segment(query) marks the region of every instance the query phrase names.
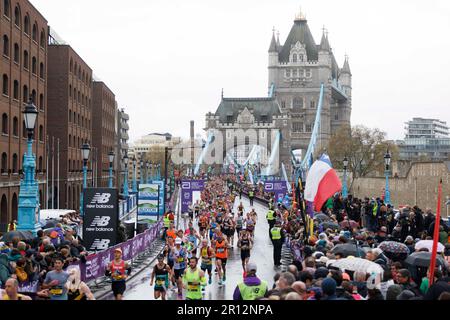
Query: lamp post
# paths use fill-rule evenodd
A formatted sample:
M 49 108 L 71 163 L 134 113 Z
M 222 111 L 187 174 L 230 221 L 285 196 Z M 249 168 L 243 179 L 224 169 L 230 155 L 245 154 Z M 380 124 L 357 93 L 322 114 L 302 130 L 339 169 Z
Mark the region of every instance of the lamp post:
M 142 158 L 141 157 L 140 164 L 140 184 L 144 184 L 144 170 L 145 170 L 144 166 L 144 162 Z
M 132 162 L 133 166 L 133 170 L 132 187 L 132 192 L 136 193 L 137 191 L 136 170 L 136 164 L 137 162 L 135 157 L 133 157 Z
M 24 176 L 20 183 L 18 211 L 18 223 L 17 230 L 22 231 L 32 231 L 35 236 L 41 225 L 39 221 L 40 214 L 39 203 L 39 187 L 34 177 L 35 173 L 36 165 L 35 157 L 32 152 L 32 147 L 34 130 L 38 113 L 37 109 L 31 98 L 30 99 L 23 112 L 25 127 L 28 133 L 27 148 L 27 152 L 24 156 L 23 168 Z
M 344 175 L 343 176 L 343 190 L 342 194 L 344 199 L 347 198 L 348 194 L 347 185 L 347 172 L 348 164 L 349 162 L 347 157 L 345 156 L 343 160 Z
M 84 191 L 87 187 L 87 163 L 88 161 L 91 148 L 90 148 L 89 144 L 85 143 L 81 148 L 81 150 L 83 161 L 83 186 L 82 191 L 80 197 L 80 211 L 82 217 L 84 214 Z
M 150 166 L 148 161 L 146 161 L 146 182 L 147 184 L 150 183 L 149 174 L 149 168 Z
M 108 155 L 110 167 L 109 165 L 109 188 L 113 188 L 113 164 L 115 155 L 113 151 L 111 150 Z
M 385 202 L 386 204 L 390 204 L 390 199 L 389 182 L 389 178 L 391 159 L 391 155 L 388 148 L 387 152 L 384 157 L 385 163 L 385 174 L 386 178 L 385 197 Z
M 125 171 L 124 172 L 124 180 L 123 184 L 124 196 L 128 198 L 129 197 L 129 193 L 128 176 L 128 156 L 126 152 L 123 159 L 124 161 L 124 167 Z

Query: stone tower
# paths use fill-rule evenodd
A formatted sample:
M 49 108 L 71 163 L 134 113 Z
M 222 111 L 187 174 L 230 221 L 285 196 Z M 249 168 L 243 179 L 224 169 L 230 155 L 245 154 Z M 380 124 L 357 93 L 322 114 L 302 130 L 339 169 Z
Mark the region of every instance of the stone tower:
M 316 44 L 304 15 L 300 13 L 296 17 L 293 25 L 284 45 L 281 45 L 274 32 L 273 33 L 269 49 L 269 61 L 268 65 L 269 73 L 269 88 L 273 85 L 275 86 L 274 95 L 281 108 L 281 112 L 288 115 L 291 120 L 290 145 L 293 150 L 301 149 L 305 152 L 308 146 L 313 128 L 319 100 L 321 83 L 323 83 L 325 88 L 321 119 L 320 133 L 317 148 L 321 149 L 326 147 L 331 135 L 341 126 L 345 124 L 350 125 L 351 111 L 351 103 L 352 77 L 347 55 L 342 68 L 339 68 L 329 43 L 328 36 L 324 28 L 320 44 Z

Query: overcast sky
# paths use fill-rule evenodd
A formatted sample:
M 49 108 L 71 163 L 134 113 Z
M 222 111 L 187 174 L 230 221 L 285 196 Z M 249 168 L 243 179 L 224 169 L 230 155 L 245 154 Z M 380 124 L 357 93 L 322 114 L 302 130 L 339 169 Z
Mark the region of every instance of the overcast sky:
M 346 52 L 349 56 L 353 79 L 353 99 L 352 124 L 364 124 L 371 127 L 378 127 L 387 132 L 390 139 L 402 139 L 404 135 L 404 123 L 413 117 L 431 117 L 450 122 L 450 0 L 380 0 L 376 1 L 344 0 L 339 1 L 331 0 L 143 0 L 30 0 L 46 18 L 53 29 L 78 52 L 94 71 L 95 75 L 105 82 L 113 91 L 119 104 L 130 114 L 130 141 L 152 132 L 169 132 L 178 136 L 189 137 L 189 120 L 196 120 L 196 133 L 202 133 L 206 112 L 214 112 L 219 105 L 222 87 L 225 97 L 243 97 L 266 96 L 268 89 L 268 51 L 273 27 L 280 31 L 280 39 L 283 44 L 292 26 L 295 15 L 301 6 L 316 42 L 320 42 L 323 25 L 328 29 L 330 44 L 341 67 Z

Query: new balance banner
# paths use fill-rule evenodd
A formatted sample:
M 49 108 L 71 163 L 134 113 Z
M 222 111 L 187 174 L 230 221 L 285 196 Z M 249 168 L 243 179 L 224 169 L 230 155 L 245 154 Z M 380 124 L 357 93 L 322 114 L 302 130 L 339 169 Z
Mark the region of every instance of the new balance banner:
M 194 202 L 195 193 L 199 194 L 204 190 L 205 186 L 205 180 L 182 180 L 181 185 L 182 209 L 182 213 L 187 213 L 189 209 L 189 206 L 193 204 Z
M 84 243 L 87 250 L 96 252 L 103 251 L 116 244 L 118 223 L 118 194 L 117 189 L 103 188 L 89 188 L 84 190 L 84 202 L 83 237 Z

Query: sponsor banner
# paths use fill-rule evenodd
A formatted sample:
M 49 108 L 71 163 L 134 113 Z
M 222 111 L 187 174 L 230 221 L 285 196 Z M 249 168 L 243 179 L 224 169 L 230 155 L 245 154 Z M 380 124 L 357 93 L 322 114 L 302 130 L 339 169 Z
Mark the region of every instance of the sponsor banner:
M 103 188 L 87 188 L 84 192 L 84 209 L 83 238 L 85 246 L 88 251 L 103 251 L 116 244 L 119 213 L 118 204 L 118 196 L 117 189 Z
M 194 192 L 200 192 L 204 190 L 205 186 L 205 180 L 182 180 L 181 185 L 182 209 L 181 207 L 182 213 L 187 213 L 189 210 L 189 206 L 193 204 Z
M 121 244 L 122 253 L 123 257 L 123 260 L 131 260 L 132 258 L 131 254 L 132 240 L 129 240 Z
M 273 193 L 275 194 L 275 198 L 274 200 L 278 202 L 279 198 L 284 199 L 284 197 L 287 192 L 287 188 L 286 181 L 280 180 L 275 181 L 273 180 L 269 180 L 264 183 L 264 191 L 269 193 Z
M 91 255 L 86 258 L 85 279 L 85 281 L 90 281 L 95 279 L 103 275 L 105 271 L 106 270 L 101 270 L 101 263 L 100 256 L 97 254 L 93 255 Z
M 151 183 L 153 184 L 157 184 L 159 187 L 159 198 L 158 196 L 159 202 L 159 208 L 156 221 L 157 220 L 164 214 L 165 196 L 164 181 L 158 180 L 152 180 Z
M 36 281 L 28 281 L 21 283 L 19 283 L 18 292 L 21 293 L 37 293 L 38 291 L 39 284 L 39 280 L 34 280 Z

